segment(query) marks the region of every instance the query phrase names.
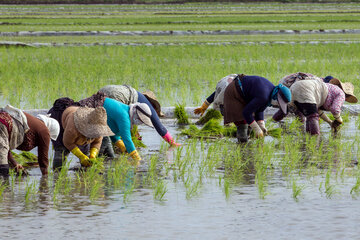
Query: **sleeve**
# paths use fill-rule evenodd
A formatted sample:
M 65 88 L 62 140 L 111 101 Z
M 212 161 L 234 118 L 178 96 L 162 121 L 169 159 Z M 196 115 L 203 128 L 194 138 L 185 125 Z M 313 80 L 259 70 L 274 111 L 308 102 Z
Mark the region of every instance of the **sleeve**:
M 114 143 L 118 141 L 119 140 L 121 140 L 121 137 L 117 135 L 113 135 L 115 136 L 110 136 L 111 141 Z
M 14 158 L 10 150 L 8 153 L 8 163 L 10 168 L 16 168 L 14 167 L 18 164 Z
M 100 138 L 96 138 L 92 143 L 91 141 L 90 148 L 95 148 L 99 150 L 100 150 L 100 149 L 102 142 L 103 137 L 98 137 Z
M 331 113 L 334 115 L 342 114 L 341 113 L 341 109 L 345 101 L 345 95 L 343 91 L 339 88 L 338 88 L 335 94 L 334 93 L 334 98 L 330 108 Z
M 255 120 L 257 121 L 264 120 L 264 112 L 262 111 L 257 111 L 259 112 L 255 112 Z
M 114 121 L 113 124 L 115 124 L 117 129 L 119 129 L 118 133 L 115 134 L 118 136 L 114 136 L 111 138 L 113 142 L 113 139 L 117 141 L 118 140 L 122 139 L 126 148 L 127 152 L 130 153 L 136 149 L 131 137 L 131 125 L 130 118 L 128 113 L 124 111 L 117 111 L 112 114 L 116 114 L 114 119 L 118 119 L 118 121 Z
M 251 124 L 254 120 L 253 113 L 255 113 L 255 117 L 257 121 L 262 120 L 264 120 L 264 115 L 263 110 L 259 110 L 262 108 L 258 106 L 264 106 L 264 99 L 262 98 L 254 98 L 247 104 L 243 110 L 243 115 L 247 124 Z
M 48 172 L 48 163 L 49 165 L 48 155 L 50 140 L 50 136 L 49 131 L 43 131 L 39 134 L 38 147 L 38 161 L 40 169 L 43 175 L 46 175 Z
M 70 151 L 76 147 L 78 146 L 75 144 L 75 140 L 77 135 L 72 129 L 66 128 L 64 130 L 63 139 L 63 143 L 66 148 Z
M 215 91 L 205 100 L 210 104 L 214 101 L 215 95 Z

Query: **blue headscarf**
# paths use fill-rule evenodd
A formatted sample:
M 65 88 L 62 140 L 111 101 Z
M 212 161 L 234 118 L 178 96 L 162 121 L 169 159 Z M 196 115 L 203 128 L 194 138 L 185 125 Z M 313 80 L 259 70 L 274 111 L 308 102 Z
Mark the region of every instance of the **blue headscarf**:
M 275 87 L 271 94 L 270 100 L 268 104 L 268 106 L 271 106 L 271 101 L 273 100 L 277 100 L 278 98 L 278 93 L 280 90 L 282 94 L 285 99 L 284 99 L 285 101 L 290 102 L 291 100 L 291 93 L 290 89 L 283 85 L 284 84 L 280 84 L 276 86 Z
M 326 76 L 323 80 L 325 83 L 329 83 L 332 78 L 333 80 L 333 77 L 329 75 L 330 76 Z

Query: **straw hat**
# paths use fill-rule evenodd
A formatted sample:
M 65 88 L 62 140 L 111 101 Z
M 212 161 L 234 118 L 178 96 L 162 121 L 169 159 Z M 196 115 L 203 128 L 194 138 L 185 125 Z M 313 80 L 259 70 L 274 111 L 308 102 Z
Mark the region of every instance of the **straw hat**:
M 152 91 L 148 90 L 142 93 L 150 102 L 154 108 L 157 113 L 159 117 L 163 117 L 165 116 L 163 112 L 161 112 L 161 108 L 160 104 L 157 99 L 155 95 Z
M 348 82 L 344 82 L 344 83 L 339 80 L 340 79 L 332 78 L 329 83 L 339 86 L 344 92 L 346 95 L 345 100 L 350 103 L 357 103 L 358 101 L 357 97 L 354 94 L 354 87 L 352 83 Z
M 115 135 L 108 126 L 107 123 L 107 117 L 106 110 L 102 107 L 93 108 L 83 107 L 79 107 L 77 111 L 74 114 L 74 121 L 76 129 L 83 135 L 88 138 L 98 138 L 102 136 L 110 136 Z

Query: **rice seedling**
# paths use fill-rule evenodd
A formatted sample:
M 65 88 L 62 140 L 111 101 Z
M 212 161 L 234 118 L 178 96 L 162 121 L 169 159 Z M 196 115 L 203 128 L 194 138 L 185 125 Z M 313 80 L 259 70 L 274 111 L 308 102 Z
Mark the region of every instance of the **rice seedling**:
M 200 118 L 196 123 L 197 125 L 201 125 L 205 124 L 212 119 L 222 119 L 222 115 L 221 115 L 220 111 L 214 109 L 210 109 L 206 111 L 205 115 Z
M 299 200 L 299 196 L 301 196 L 303 189 L 304 191 L 305 186 L 303 185 L 299 185 L 297 184 L 295 179 L 293 179 L 292 182 L 291 187 L 292 185 L 292 197 L 297 201 Z
M 350 193 L 353 198 L 357 198 L 359 196 L 360 190 L 360 176 L 358 173 L 356 177 L 356 182 L 352 188 L 351 189 Z
M 3 195 L 4 191 L 8 188 L 8 184 L 4 181 L 3 182 L 0 178 L 0 201 L 3 200 Z
M 34 197 L 37 193 L 38 192 L 37 189 L 38 182 L 35 180 L 34 179 L 31 183 L 30 181 L 29 179 L 26 183 L 25 192 L 25 203 L 29 203 L 31 200 L 35 200 L 33 199 Z
M 60 193 L 61 194 L 65 196 L 68 195 L 73 188 L 72 183 L 72 179 L 68 174 L 69 167 L 70 165 L 70 161 L 67 161 L 62 167 L 60 171 L 57 176 L 57 178 L 54 185 L 53 194 L 53 202 L 56 204 L 58 202 L 59 198 L 58 199 Z
M 185 110 L 184 105 L 181 104 L 177 104 L 174 111 L 174 114 L 177 121 L 177 124 L 184 125 L 186 125 L 190 123 L 188 115 Z
M 131 134 L 132 140 L 136 148 L 146 148 L 146 145 L 143 143 L 142 138 L 138 130 L 138 126 L 137 125 L 133 125 L 131 129 Z

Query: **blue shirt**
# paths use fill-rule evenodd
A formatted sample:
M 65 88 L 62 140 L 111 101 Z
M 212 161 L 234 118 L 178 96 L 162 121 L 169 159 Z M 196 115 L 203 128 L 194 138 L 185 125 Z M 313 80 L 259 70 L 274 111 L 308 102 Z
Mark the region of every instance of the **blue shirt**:
M 103 106 L 107 113 L 107 123 L 110 128 L 115 135 L 110 137 L 113 143 L 121 139 L 122 139 L 126 148 L 127 152 L 130 153 L 136 149 L 131 137 L 131 124 L 129 112 L 130 108 L 129 106 L 120 102 L 110 98 L 106 98 Z
M 242 87 L 246 103 L 247 103 L 243 110 L 243 116 L 248 124 L 251 124 L 254 120 L 255 115 L 255 121 L 264 120 L 264 111 L 267 107 L 270 100 L 271 94 L 275 86 L 271 82 L 265 78 L 258 76 L 245 76 L 242 80 Z

